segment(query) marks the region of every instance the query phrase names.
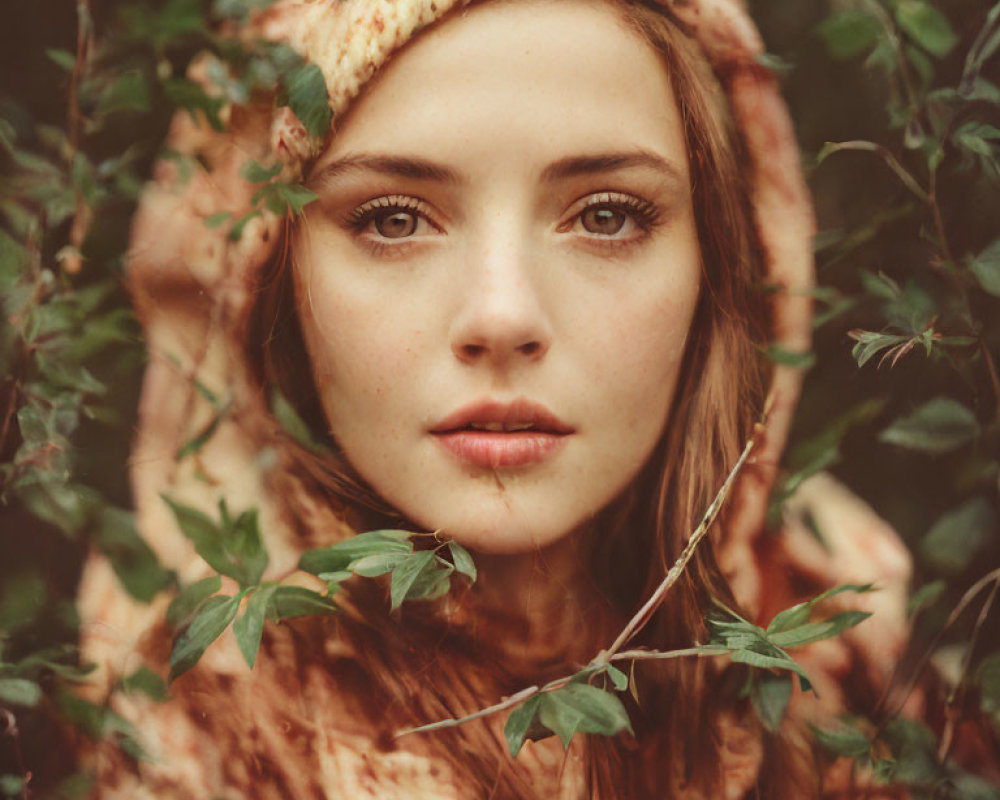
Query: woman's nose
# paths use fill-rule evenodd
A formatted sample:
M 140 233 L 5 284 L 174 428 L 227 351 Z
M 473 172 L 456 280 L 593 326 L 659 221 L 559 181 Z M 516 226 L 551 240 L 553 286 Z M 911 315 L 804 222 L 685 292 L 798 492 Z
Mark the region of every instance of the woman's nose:
M 533 279 L 530 256 L 527 247 L 507 246 L 483 253 L 465 273 L 469 281 L 461 289 L 461 301 L 451 327 L 451 348 L 456 357 L 464 363 L 486 362 L 496 364 L 537 361 L 543 357 L 551 345 L 552 335 L 551 325 Z

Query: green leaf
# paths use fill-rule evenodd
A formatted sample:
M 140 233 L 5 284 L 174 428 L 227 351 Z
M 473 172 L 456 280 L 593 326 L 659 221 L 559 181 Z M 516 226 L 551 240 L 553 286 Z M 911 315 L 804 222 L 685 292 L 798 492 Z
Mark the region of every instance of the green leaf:
M 808 622 L 812 612 L 817 604 L 829 598 L 846 592 L 859 593 L 864 593 L 869 591 L 873 588 L 873 584 L 844 584 L 823 592 L 807 601 L 795 605 L 776 614 L 768 625 L 767 630 L 768 635 L 798 627 Z
M 91 539 L 102 554 L 109 559 L 114 570 L 125 589 L 137 600 L 148 603 L 161 591 L 170 586 L 173 580 L 173 573 L 161 566 L 154 552 L 138 533 L 135 527 L 134 513 L 108 506 L 98 512 L 91 534 Z
M 268 563 L 268 556 L 261 539 L 255 510 L 244 511 L 234 520 L 230 520 L 224 501 L 220 501 L 221 526 L 213 522 L 208 516 L 197 510 L 174 502 L 164 495 L 160 496 L 169 505 L 184 535 L 191 540 L 200 556 L 218 572 L 236 580 L 244 587 L 258 583 Z
M 12 798 L 24 796 L 24 790 L 25 784 L 24 780 L 21 776 L 10 774 L 0 774 L 0 796 Z
M 41 687 L 33 681 L 21 678 L 0 678 L 0 705 L 5 703 L 18 706 L 29 707 L 35 707 L 41 699 L 42 695 Z
M 147 666 L 142 666 L 137 671 L 122 679 L 121 684 L 122 690 L 127 693 L 141 692 L 157 702 L 163 702 L 169 699 L 169 692 L 163 680 Z
M 224 418 L 228 415 L 231 405 L 226 403 L 215 412 L 207 424 L 191 439 L 180 446 L 174 456 L 176 461 L 180 461 L 200 451 L 214 435 Z
M 217 595 L 208 599 L 195 616 L 188 627 L 184 630 L 174 643 L 169 659 L 170 667 L 169 682 L 173 681 L 196 664 L 204 652 L 227 628 L 235 616 L 239 607 L 240 595 L 228 596 Z
M 815 364 L 816 358 L 814 354 L 810 352 L 797 352 L 786 349 L 777 345 L 772 344 L 765 350 L 765 354 L 769 359 L 775 363 L 802 369 L 807 369 Z
M 528 732 L 536 718 L 542 697 L 536 694 L 511 712 L 504 727 L 504 733 L 511 756 L 516 757 L 522 747 Z
M 906 608 L 906 618 L 911 618 L 925 608 L 932 606 L 941 596 L 947 587 L 947 583 L 945 581 L 938 579 L 925 584 L 915 591 L 908 601 Z
M 195 582 L 185 587 L 170 603 L 166 612 L 166 620 L 172 627 L 177 628 L 185 624 L 209 597 L 221 590 L 222 583 L 220 575 L 215 575 Z
M 766 729 L 772 732 L 778 731 L 791 697 L 792 689 L 792 682 L 789 676 L 762 673 L 755 679 L 751 693 L 751 701 L 757 715 Z
M 477 579 L 477 570 L 470 553 L 462 546 L 453 540 L 449 542 L 449 549 L 456 571 L 468 577 L 474 583 Z
M 895 18 L 901 29 L 915 42 L 932 54 L 941 57 L 947 55 L 959 41 L 945 15 L 927 0 L 898 0 L 895 6 Z
M 355 560 L 351 565 L 351 571 L 355 574 L 368 578 L 374 578 L 389 573 L 411 556 L 410 552 L 391 552 L 387 553 L 380 553 L 368 556 Z M 326 575 L 331 573 L 323 573 Z
M 390 588 L 391 604 L 392 611 L 396 609 L 406 600 L 411 588 L 423 571 L 433 565 L 435 557 L 433 551 L 418 551 L 411 555 L 393 571 Z
M 226 531 L 226 548 L 238 568 L 233 576 L 239 581 L 242 587 L 258 584 L 269 561 L 268 555 L 262 541 L 258 524 L 257 510 L 249 510 L 241 513 Z
M 806 673 L 801 666 L 785 654 L 775 655 L 767 655 L 750 650 L 740 649 L 734 651 L 731 657 L 732 661 L 763 669 L 775 669 L 788 670 L 794 672 L 799 676 L 803 691 L 807 691 L 811 688 L 811 684 Z
M 151 96 L 148 80 L 141 70 L 131 69 L 123 72 L 114 79 L 103 91 L 97 105 L 97 114 L 108 114 L 125 111 L 138 112 L 148 112 L 151 108 Z
M 769 635 L 768 640 L 778 647 L 794 647 L 834 637 L 845 630 L 858 624 L 872 615 L 868 612 L 849 611 L 838 614 L 824 621 L 806 624 L 793 628 Z
M 314 452 L 326 452 L 326 448 L 315 441 L 307 425 L 291 404 L 280 391 L 277 387 L 272 387 L 270 398 L 270 411 L 285 432 L 301 445 Z
M 612 665 L 608 664 L 606 668 L 607 673 L 612 682 L 612 684 L 617 691 L 624 691 L 627 689 L 629 681 L 626 674 Z
M 242 614 L 236 620 L 233 626 L 234 634 L 241 652 L 249 668 L 253 669 L 261 641 L 265 617 L 268 611 L 273 594 L 278 587 L 272 583 L 260 587 L 252 592 Z
M 912 336 L 860 330 L 853 330 L 848 333 L 856 342 L 851 353 L 852 357 L 856 360 L 858 367 L 862 367 L 875 356 L 884 350 L 895 347 L 911 340 Z
M 1000 238 L 995 240 L 974 258 L 968 266 L 984 291 L 996 297 L 1000 297 Z
M 367 556 L 389 553 L 407 553 L 412 552 L 413 547 L 410 541 L 411 532 L 399 530 L 377 530 L 359 534 L 335 545 L 325 548 L 318 548 L 305 552 L 300 559 L 298 568 L 316 575 L 348 570 L 353 562 Z
M 867 736 L 860 731 L 852 727 L 843 727 L 835 729 L 823 729 L 816 727 L 812 727 L 813 734 L 818 742 L 823 748 L 836 755 L 848 758 L 857 758 L 867 755 L 871 749 L 871 743 Z
M 0 290 L 9 290 L 22 278 L 30 262 L 30 257 L 26 248 L 0 228 Z
M 832 14 L 817 27 L 817 32 L 822 39 L 831 57 L 837 60 L 849 60 L 870 51 L 876 44 L 881 32 L 881 25 L 872 15 L 859 8 L 847 8 Z
M 57 65 L 66 71 L 71 72 L 75 69 L 76 61 L 75 55 L 68 50 L 51 48 L 47 48 L 45 51 L 46 56 Z
M 294 214 L 300 214 L 303 208 L 310 203 L 318 199 L 318 195 L 300 184 L 277 183 L 273 186 L 278 196 L 283 202 L 284 206 Z
M 908 449 L 935 454 L 949 452 L 973 440 L 979 435 L 980 429 L 975 417 L 969 409 L 954 399 L 939 396 L 924 404 L 907 417 L 899 418 L 880 434 L 879 440 Z
M 453 565 L 439 557 L 435 555 L 428 565 L 423 568 L 411 585 L 405 596 L 404 601 L 424 600 L 428 601 L 436 599 L 447 593 L 450 588 L 450 576 L 454 570 Z
M 217 572 L 230 577 L 235 577 L 236 569 L 225 550 L 222 530 L 208 516 L 197 510 L 173 501 L 165 495 L 160 496 L 170 507 L 183 534 L 193 543 L 198 554 Z
M 975 675 L 975 682 L 980 691 L 982 709 L 985 713 L 993 715 L 996 720 L 1000 714 L 1000 650 L 984 658 L 977 669 Z
M 235 222 L 228 235 L 228 239 L 233 242 L 239 241 L 246 225 L 252 220 L 262 215 L 260 210 L 253 210 L 245 215 Z
M 218 228 L 220 226 L 231 218 L 230 212 L 223 211 L 211 215 L 205 219 L 204 223 L 207 228 L 212 229 Z
M 240 175 L 249 182 L 257 184 L 265 183 L 276 177 L 281 172 L 282 166 L 280 162 L 270 167 L 264 167 L 254 160 L 250 159 L 243 164 L 240 170 Z
M 171 78 L 163 83 L 163 89 L 168 98 L 177 106 L 187 111 L 196 123 L 200 122 L 197 111 L 201 113 L 214 131 L 224 131 L 225 127 L 219 115 L 220 111 L 226 104 L 224 99 L 209 96 L 201 85 L 186 78 Z
M 0 630 L 8 634 L 34 623 L 46 605 L 48 598 L 48 582 L 37 569 L 28 567 L 23 571 L 18 571 L 13 574 L 5 574 L 3 583 L 0 587 Z
M 329 131 L 332 120 L 332 114 L 325 79 L 321 70 L 314 64 L 304 63 L 290 71 L 285 77 L 284 84 L 288 97 L 288 105 L 312 137 L 324 138 Z
M 271 607 L 268 614 L 276 619 L 285 619 L 305 616 L 330 614 L 336 611 L 337 607 L 333 600 L 305 587 L 293 586 L 278 586 L 271 598 Z
M 613 735 L 624 729 L 633 732 L 626 710 L 616 695 L 587 684 L 571 683 L 559 689 L 542 694 L 538 712 L 539 721 L 556 734 L 567 749 L 574 734 L 578 732 L 606 735 Z
M 924 559 L 937 570 L 948 575 L 958 575 L 969 565 L 978 551 L 995 532 L 997 520 L 996 515 L 990 503 L 980 495 L 945 513 L 936 521 L 920 543 L 919 550 Z

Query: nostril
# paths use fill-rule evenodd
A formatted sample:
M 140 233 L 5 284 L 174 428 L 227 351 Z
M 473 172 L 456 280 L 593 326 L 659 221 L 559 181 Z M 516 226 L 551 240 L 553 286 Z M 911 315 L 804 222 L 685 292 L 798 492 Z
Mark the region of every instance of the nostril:
M 462 347 L 462 350 L 466 357 L 471 358 L 475 358 L 481 355 L 486 349 L 484 345 L 471 344 L 467 344 Z
M 537 341 L 531 341 L 521 345 L 516 349 L 524 355 L 529 356 L 537 354 L 541 348 L 541 344 Z

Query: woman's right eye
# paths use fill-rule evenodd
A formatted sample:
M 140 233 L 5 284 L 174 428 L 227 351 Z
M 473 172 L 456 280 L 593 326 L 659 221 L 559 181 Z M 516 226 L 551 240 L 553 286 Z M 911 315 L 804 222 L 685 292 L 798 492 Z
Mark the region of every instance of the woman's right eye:
M 347 222 L 358 234 L 366 236 L 377 241 L 404 240 L 423 235 L 440 233 L 441 229 L 431 222 L 424 202 L 414 197 L 391 195 L 370 200 L 356 207 L 347 217 Z

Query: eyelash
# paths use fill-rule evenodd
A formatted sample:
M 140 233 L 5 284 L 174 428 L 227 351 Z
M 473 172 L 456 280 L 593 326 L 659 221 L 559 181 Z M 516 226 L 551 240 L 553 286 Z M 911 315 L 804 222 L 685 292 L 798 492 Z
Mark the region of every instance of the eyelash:
M 616 235 L 604 236 L 587 231 L 582 234 L 592 245 L 613 250 L 637 244 L 645 240 L 648 236 L 662 221 L 660 210 L 654 203 L 629 194 L 613 191 L 603 191 L 586 196 L 568 220 L 559 226 L 558 230 L 565 232 L 572 230 L 579 222 L 582 226 L 583 213 L 599 207 L 625 214 L 627 219 L 636 225 L 638 231 L 636 235 L 621 237 Z
M 568 233 L 580 223 L 586 211 L 602 207 L 626 215 L 626 226 L 630 220 L 639 229 L 636 235 L 624 237 L 613 235 L 606 236 L 585 231 L 581 234 L 590 246 L 614 250 L 642 243 L 662 221 L 660 211 L 654 203 L 626 193 L 606 191 L 588 195 L 576 204 L 577 209 L 568 220 L 557 226 L 557 232 Z M 442 229 L 432 221 L 426 203 L 418 198 L 406 195 L 387 195 L 366 201 L 349 212 L 343 221 L 375 256 L 398 255 L 413 241 L 410 235 L 395 241 L 375 235 L 366 230 L 380 217 L 402 212 L 413 214 L 418 226 L 423 222 L 439 233 Z
M 394 194 L 371 199 L 351 210 L 344 218 L 344 224 L 353 231 L 356 238 L 360 241 L 376 256 L 399 254 L 406 245 L 411 244 L 410 237 L 404 237 L 395 242 L 372 235 L 366 230 L 380 217 L 402 212 L 411 213 L 416 219 L 417 226 L 422 222 L 430 225 L 437 233 L 441 230 L 431 219 L 426 203 L 420 199 L 412 196 Z

